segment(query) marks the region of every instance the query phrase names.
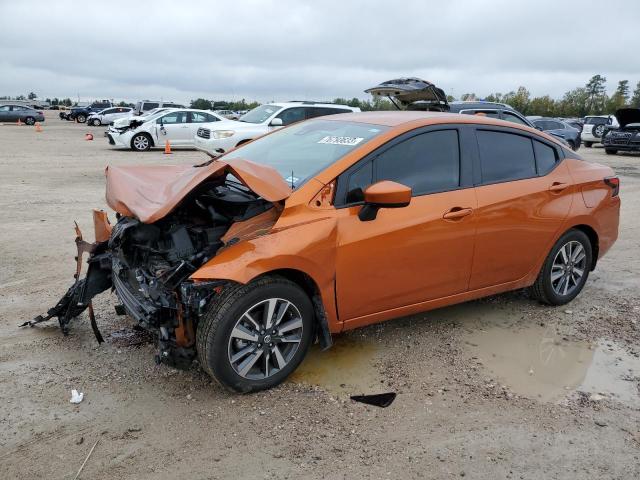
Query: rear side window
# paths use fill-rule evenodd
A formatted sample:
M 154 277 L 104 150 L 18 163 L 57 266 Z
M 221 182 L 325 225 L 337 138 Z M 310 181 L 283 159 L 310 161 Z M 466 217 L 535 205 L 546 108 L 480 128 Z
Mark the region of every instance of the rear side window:
M 557 161 L 557 154 L 555 149 L 541 142 L 534 140 L 533 142 L 536 162 L 539 175 L 545 175 L 551 171 L 554 168 Z
M 482 183 L 492 183 L 529 178 L 536 176 L 536 168 L 534 154 L 531 139 L 525 136 L 503 132 L 478 130 L 477 135 L 481 165 Z
M 413 195 L 419 195 L 441 191 L 451 190 L 459 186 L 460 170 L 460 157 L 458 135 L 457 130 L 440 130 L 416 135 L 390 148 L 375 159 L 376 177 L 377 181 L 390 180 L 412 187 Z
M 350 113 L 351 110 L 336 108 L 332 108 L 314 107 L 308 109 L 307 118 L 313 118 L 315 117 L 329 115 L 345 113 Z
M 506 112 L 503 112 L 503 118 L 504 120 L 523 125 L 528 125 L 523 119 L 512 113 L 508 112 L 504 111 Z

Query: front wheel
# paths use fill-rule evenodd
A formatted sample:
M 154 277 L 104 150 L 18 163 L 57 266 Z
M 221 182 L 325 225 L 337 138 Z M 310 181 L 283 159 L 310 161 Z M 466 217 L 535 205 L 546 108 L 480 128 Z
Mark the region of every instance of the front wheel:
M 91 125 L 94 126 L 99 126 L 101 125 L 101 121 L 98 119 L 92 119 L 91 121 Z
M 570 229 L 554 245 L 546 259 L 536 281 L 530 290 L 532 296 L 543 303 L 551 305 L 563 305 L 574 299 L 580 292 L 585 284 L 592 266 L 592 245 L 586 234 L 580 230 Z
M 610 155 L 614 155 L 617 154 L 618 150 L 616 149 L 612 149 L 606 148 L 608 149 L 605 149 L 606 154 Z
M 131 145 L 134 150 L 142 152 L 143 151 L 148 151 L 151 147 L 151 140 L 148 134 L 142 133 L 138 133 L 133 137 L 131 141 Z
M 76 118 L 79 123 L 85 123 L 86 121 L 86 116 L 83 114 L 78 114 Z
M 233 285 L 223 290 L 200 321 L 197 330 L 197 348 L 199 361 L 204 370 L 224 386 L 237 392 L 246 393 L 271 388 L 279 384 L 296 369 L 305 356 L 313 339 L 314 311 L 309 297 L 297 284 L 278 276 L 266 276 L 245 285 Z
M 576 149 L 576 145 L 574 141 L 572 140 L 568 140 L 567 142 L 571 150 L 575 151 Z
M 585 141 L 584 144 L 586 148 L 591 148 L 593 144 L 593 142 L 589 142 Z

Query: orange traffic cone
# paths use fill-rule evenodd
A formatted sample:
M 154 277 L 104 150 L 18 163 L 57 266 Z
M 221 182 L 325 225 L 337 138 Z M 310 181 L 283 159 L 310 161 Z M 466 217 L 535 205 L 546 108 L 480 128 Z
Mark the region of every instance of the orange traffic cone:
M 17 123 L 18 126 L 21 126 L 22 124 L 21 120 L 22 119 L 18 118 Z
M 37 132 L 41 132 L 43 131 L 39 122 L 36 122 L 35 125 L 35 131 Z
M 86 133 L 85 136 L 85 140 L 89 141 L 93 140 L 93 135 L 90 133 Z
M 169 140 L 166 140 L 164 154 L 172 154 L 171 148 Z

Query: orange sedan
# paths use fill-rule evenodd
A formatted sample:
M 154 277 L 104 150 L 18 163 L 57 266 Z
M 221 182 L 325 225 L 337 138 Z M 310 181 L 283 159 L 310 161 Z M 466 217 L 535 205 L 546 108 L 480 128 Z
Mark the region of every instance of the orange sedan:
M 96 241 L 84 250 L 90 253 L 87 277 L 76 281 L 65 297 L 38 322 L 56 316 L 65 332 L 71 319 L 90 306 L 92 296 L 113 286 L 120 303 L 116 308 L 158 335 L 158 361 L 187 365 L 196 355 L 206 372 L 231 389 L 245 393 L 278 385 L 299 365 L 314 339 L 327 349 L 335 333 L 398 317 L 528 286 L 533 297 L 546 304 L 561 305 L 571 301 L 582 289 L 591 270 L 617 239 L 619 216 L 619 181 L 610 168 L 586 162 L 551 136 L 525 126 L 484 117 L 426 112 L 373 112 L 336 115 L 299 123 L 260 138 L 210 162 L 198 166 L 154 167 L 114 167 L 107 170 L 107 203 L 117 212 L 118 222 L 111 228 L 102 212 L 95 213 Z

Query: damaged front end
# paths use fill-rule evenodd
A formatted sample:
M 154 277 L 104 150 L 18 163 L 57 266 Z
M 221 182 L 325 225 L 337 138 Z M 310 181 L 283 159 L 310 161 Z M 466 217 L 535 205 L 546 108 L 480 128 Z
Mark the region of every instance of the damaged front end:
M 141 327 L 156 334 L 158 348 L 156 360 L 180 367 L 188 366 L 195 356 L 195 333 L 198 322 L 211 301 L 224 285 L 225 280 L 193 281 L 189 277 L 221 250 L 247 236 L 267 233 L 282 211 L 282 200 L 288 196 L 290 189 L 277 173 L 248 162 L 239 161 L 233 167 L 222 162 L 209 162 L 200 166 L 152 167 L 120 167 L 107 170 L 107 201 L 116 212 L 117 222 L 111 227 L 104 212 L 94 210 L 95 243 L 87 243 L 76 225 L 78 255 L 74 284 L 52 309 L 22 326 L 33 325 L 56 317 L 64 334 L 68 334 L 70 321 L 87 309 L 94 332 L 100 343 L 102 338 L 96 324 L 91 301 L 94 296 L 109 289 L 114 291 L 119 301 L 115 313 L 129 315 Z M 86 277 L 80 278 L 84 254 L 88 254 Z

